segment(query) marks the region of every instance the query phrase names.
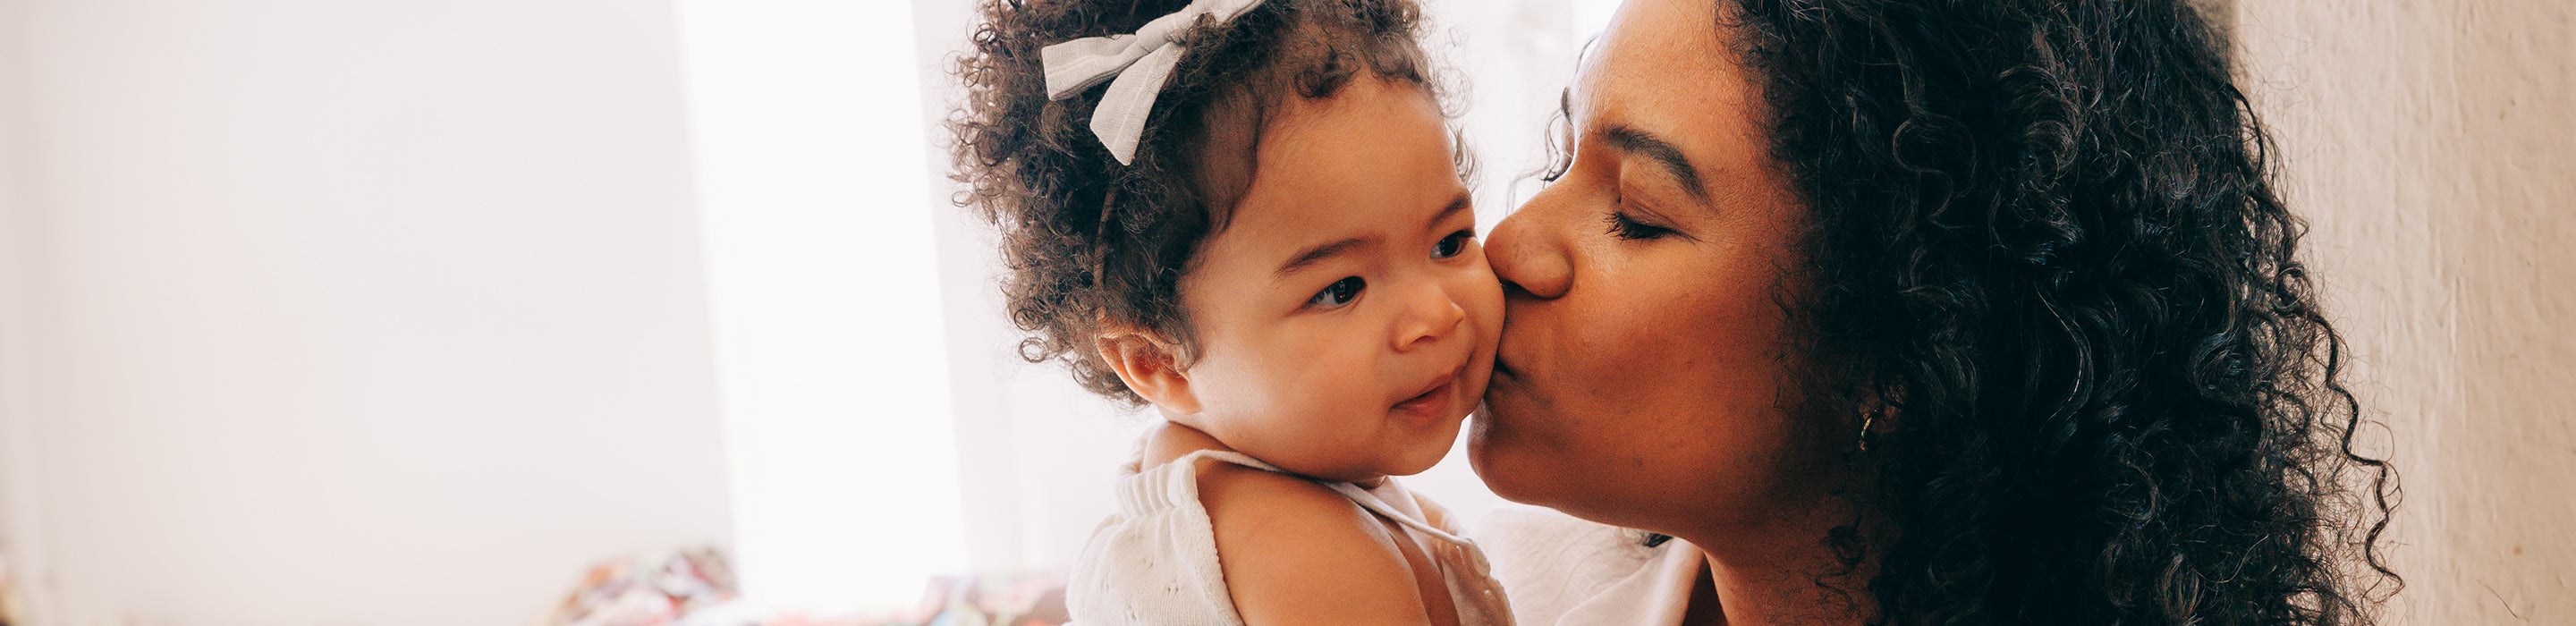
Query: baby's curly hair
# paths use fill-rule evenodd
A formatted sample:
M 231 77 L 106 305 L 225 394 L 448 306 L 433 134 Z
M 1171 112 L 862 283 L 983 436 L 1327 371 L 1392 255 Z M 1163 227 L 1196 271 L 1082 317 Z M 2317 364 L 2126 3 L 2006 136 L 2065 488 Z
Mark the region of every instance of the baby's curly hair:
M 1207 17 L 1174 36 L 1186 51 L 1154 105 L 1131 165 L 1120 165 L 1088 126 L 1106 86 L 1095 86 L 1064 100 L 1049 99 L 1040 50 L 1073 39 L 1129 33 L 1188 4 L 1181 0 L 982 0 L 972 52 L 955 60 L 954 70 L 966 87 L 965 103 L 949 116 L 956 180 L 965 185 L 954 201 L 997 226 L 1007 268 L 1004 291 L 1013 323 L 1028 334 L 1019 354 L 1030 362 L 1062 361 L 1085 389 L 1136 407 L 1143 404 L 1091 347 L 1104 330 L 1123 327 L 1146 331 L 1175 342 L 1186 365 L 1192 337 L 1178 291 L 1200 241 L 1224 227 L 1227 211 L 1248 185 L 1263 123 L 1289 98 L 1328 99 L 1361 73 L 1422 88 L 1440 103 L 1446 95 L 1419 41 L 1421 11 L 1412 0 L 1268 0 L 1219 25 Z

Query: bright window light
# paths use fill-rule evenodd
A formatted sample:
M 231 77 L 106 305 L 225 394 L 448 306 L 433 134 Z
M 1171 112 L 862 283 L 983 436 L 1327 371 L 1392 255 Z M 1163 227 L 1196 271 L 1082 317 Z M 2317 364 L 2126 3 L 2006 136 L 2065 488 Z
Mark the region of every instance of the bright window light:
M 1572 0 L 1576 41 L 1581 42 L 1587 41 L 1603 32 L 1622 0 Z
M 907 607 L 919 600 L 931 575 L 961 571 L 967 560 L 935 258 L 926 128 L 922 122 L 910 2 L 679 0 L 678 4 L 734 511 L 735 552 L 747 602 L 757 608 L 822 614 Z

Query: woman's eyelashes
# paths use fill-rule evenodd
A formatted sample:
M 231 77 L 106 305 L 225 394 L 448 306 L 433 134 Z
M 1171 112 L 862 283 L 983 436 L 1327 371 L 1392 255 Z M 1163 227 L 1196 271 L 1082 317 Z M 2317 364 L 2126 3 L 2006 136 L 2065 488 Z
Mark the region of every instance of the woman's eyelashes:
M 1356 298 L 1365 287 L 1365 280 L 1352 275 L 1336 281 L 1315 294 L 1306 302 L 1310 306 L 1327 309 L 1340 307 L 1349 303 Z
M 1644 240 L 1660 238 L 1675 233 L 1671 229 L 1652 225 L 1638 221 L 1623 211 L 1613 211 L 1605 216 L 1608 234 L 1626 240 Z
M 1433 252 L 1433 259 L 1445 259 L 1455 257 L 1464 252 L 1467 244 L 1474 236 L 1472 230 L 1463 229 L 1448 235 L 1435 244 Z

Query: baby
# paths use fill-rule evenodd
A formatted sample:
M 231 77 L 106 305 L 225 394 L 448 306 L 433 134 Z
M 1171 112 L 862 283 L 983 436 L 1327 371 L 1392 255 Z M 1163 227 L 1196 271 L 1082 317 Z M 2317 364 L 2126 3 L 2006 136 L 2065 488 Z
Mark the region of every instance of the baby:
M 1509 624 L 1509 611 L 1480 554 L 1441 510 L 1389 478 L 1428 470 L 1447 452 L 1485 388 L 1501 324 L 1502 292 L 1478 245 L 1462 159 L 1417 33 L 1420 10 L 1409 0 L 985 0 L 972 54 L 958 62 L 968 101 L 953 118 L 962 202 L 1000 227 L 1011 318 L 1025 331 L 1024 358 L 1065 363 L 1089 390 L 1135 405 L 1152 405 L 1161 417 L 1119 487 L 1120 511 L 1096 530 L 1072 573 L 1068 599 L 1075 621 L 1087 624 Z

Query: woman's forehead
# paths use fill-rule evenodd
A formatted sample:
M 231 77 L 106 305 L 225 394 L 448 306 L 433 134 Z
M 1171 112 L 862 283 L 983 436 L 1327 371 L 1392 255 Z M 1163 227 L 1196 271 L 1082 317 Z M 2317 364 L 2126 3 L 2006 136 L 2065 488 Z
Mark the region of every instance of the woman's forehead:
M 1712 61 L 1720 59 L 1718 7 L 1714 0 L 1630 0 L 1623 3 L 1599 38 L 1586 48 L 1579 70 L 1582 78 L 1598 78 L 1603 71 L 1620 71 L 1652 75 L 1667 72 L 1694 72 L 1707 70 Z M 1682 77 L 1667 74 L 1664 78 L 1677 80 Z
M 1712 0 L 1629 0 L 1584 58 L 1567 105 L 1579 132 L 1588 134 L 1612 127 L 1633 128 L 1672 141 L 1703 169 L 1702 176 L 1716 177 L 1724 170 L 1758 169 L 1765 133 L 1756 114 L 1762 107 L 1754 81 L 1731 47 L 1723 41 L 1727 34 Z

